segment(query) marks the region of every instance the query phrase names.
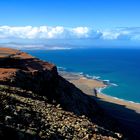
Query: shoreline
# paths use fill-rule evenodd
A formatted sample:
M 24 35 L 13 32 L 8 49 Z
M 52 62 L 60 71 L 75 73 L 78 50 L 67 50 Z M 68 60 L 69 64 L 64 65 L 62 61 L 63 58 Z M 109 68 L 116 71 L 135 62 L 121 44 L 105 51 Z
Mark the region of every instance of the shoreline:
M 104 94 L 102 91 L 102 89 L 106 88 L 108 85 L 105 84 L 104 81 L 101 80 L 88 78 L 81 73 L 77 73 L 69 72 L 61 70 L 59 71 L 58 69 L 59 74 L 70 82 L 72 83 L 86 94 L 93 97 L 98 102 L 103 101 L 111 103 L 113 103 L 124 106 L 129 109 L 131 109 L 137 112 L 138 113 L 140 113 L 140 103 L 137 103 L 132 101 L 128 101 L 124 99 L 122 99 L 108 95 Z M 95 97 L 95 95 L 93 89 L 96 88 L 98 92 L 98 97 Z
M 93 92 L 93 87 L 95 87 L 95 82 L 97 87 L 97 82 L 98 84 L 98 89 L 99 87 L 101 88 L 104 83 L 101 81 L 89 79 L 83 76 L 84 75 L 77 76 L 72 73 L 62 71 L 60 75 L 73 84 L 78 88 L 85 94 L 89 96 L 94 99 L 99 106 L 103 109 L 105 113 L 114 119 L 115 119 L 121 129 L 126 131 L 126 135 L 128 135 L 130 134 L 131 139 L 140 138 L 140 104 L 129 102 L 119 99 L 115 97 L 110 96 L 102 93 L 98 93 L 96 98 Z M 79 81 L 79 79 L 84 79 L 84 81 Z

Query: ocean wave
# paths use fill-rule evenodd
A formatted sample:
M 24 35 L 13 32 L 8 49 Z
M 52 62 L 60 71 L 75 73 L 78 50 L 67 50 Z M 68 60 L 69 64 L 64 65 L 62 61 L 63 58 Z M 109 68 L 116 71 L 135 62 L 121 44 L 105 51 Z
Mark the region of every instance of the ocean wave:
M 133 101 L 120 98 L 109 95 L 102 92 L 98 92 L 100 93 L 107 96 L 108 97 L 112 98 L 116 100 L 119 100 L 124 102 L 128 102 L 133 104 L 137 104 L 140 105 L 140 103 L 139 102 L 135 102 Z
M 107 79 L 103 80 L 102 80 L 100 76 L 96 76 L 87 74 L 85 74 L 82 72 L 71 72 L 67 71 L 67 69 L 63 67 L 59 67 L 57 68 L 61 71 L 63 71 L 74 74 L 75 75 L 83 76 L 83 78 L 86 77 L 84 78 L 92 79 L 100 81 L 101 81 L 107 86 L 100 88 L 96 88 L 97 92 L 100 94 L 106 95 L 107 96 L 111 98 L 113 98 L 117 100 L 121 100 L 122 101 L 131 103 L 136 104 L 140 104 L 140 103 L 129 100 L 127 100 L 116 97 L 106 94 L 103 92 L 104 89 L 109 88 L 113 86 L 120 86 L 114 83 L 111 83 L 110 80 Z
M 115 83 L 110 82 L 110 80 L 102 80 L 105 85 L 112 86 L 119 86 Z
M 112 86 L 120 86 L 114 83 L 111 83 Z
M 72 72 L 66 71 L 68 70 L 64 67 L 59 66 L 58 68 L 60 71 L 64 71 L 69 73 L 73 73 L 71 74 L 82 76 L 89 79 L 93 79 L 96 80 L 101 81 L 107 86 L 100 88 L 96 88 L 97 92 L 101 94 L 105 95 L 111 98 L 115 98 L 114 99 L 123 101 L 128 102 L 135 104 L 140 104 L 140 103 L 129 100 L 127 100 L 116 97 L 106 94 L 103 92 L 104 89 L 109 88 L 112 86 L 120 86 L 114 83 L 111 83 L 110 80 L 105 79 L 107 80 L 103 80 L 99 77 L 101 76 L 95 76 L 87 74 L 85 74 L 82 72 Z
M 85 74 L 82 72 L 72 72 L 73 74 L 83 76 Z
M 96 89 L 98 93 L 102 93 L 102 92 L 106 87 L 107 86 L 100 88 L 96 88 Z
M 93 79 L 96 80 L 100 79 L 100 76 L 97 76 L 93 75 L 95 76 L 91 75 L 93 76 L 86 74 L 84 76 L 89 79 Z
M 57 67 L 59 71 L 66 71 L 66 68 L 64 67 L 59 66 Z
M 78 76 L 82 76 L 82 78 L 92 79 L 95 80 L 100 81 L 104 83 L 104 85 L 107 85 L 105 87 L 101 88 L 96 88 L 99 93 L 103 93 L 101 92 L 106 88 L 114 86 L 119 86 L 115 83 L 109 82 L 111 81 L 107 79 L 103 80 L 102 80 L 100 76 L 91 75 L 87 74 L 85 74 L 82 72 L 70 72 L 69 70 L 64 67 L 59 66 L 58 68 L 60 72 L 61 71 L 62 71 L 70 73 Z
M 137 104 L 140 105 L 140 103 L 139 102 L 135 102 L 133 101 L 120 98 L 106 94 L 103 92 L 104 89 L 108 87 L 109 86 L 101 88 L 96 88 L 97 92 L 100 94 L 102 94 L 108 97 L 112 98 L 116 100 L 119 100 L 124 102 L 128 102 L 133 104 Z
M 85 74 L 82 72 L 72 72 L 67 69 L 64 67 L 58 66 L 58 70 L 61 71 L 69 72 L 70 73 L 75 75 L 82 76 L 88 79 L 90 79 L 97 80 L 102 82 L 107 86 L 119 86 L 115 83 L 110 82 L 110 80 L 104 80 L 100 78 L 102 77 L 93 75 Z

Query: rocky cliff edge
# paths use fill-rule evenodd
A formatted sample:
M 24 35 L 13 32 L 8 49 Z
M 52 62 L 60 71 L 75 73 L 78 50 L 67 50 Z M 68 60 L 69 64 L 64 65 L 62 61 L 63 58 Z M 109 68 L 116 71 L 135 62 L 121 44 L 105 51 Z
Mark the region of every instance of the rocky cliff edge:
M 111 119 L 106 117 L 104 112 L 97 104 L 93 99 L 86 95 L 72 84 L 67 81 L 59 75 L 57 71 L 57 67 L 53 64 L 48 63 L 41 60 L 21 51 L 7 48 L 0 48 L 0 100 L 1 98 L 0 107 L 0 138 L 5 139 L 9 136 L 14 139 L 76 139 L 93 140 L 97 139 L 108 140 L 119 139 L 123 139 L 123 137 L 119 129 Z

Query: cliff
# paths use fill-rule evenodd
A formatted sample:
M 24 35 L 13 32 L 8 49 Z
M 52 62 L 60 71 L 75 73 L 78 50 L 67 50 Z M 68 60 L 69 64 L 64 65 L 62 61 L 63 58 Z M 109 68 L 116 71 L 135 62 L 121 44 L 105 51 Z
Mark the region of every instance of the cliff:
M 58 74 L 56 65 L 45 62 L 34 57 L 21 51 L 7 48 L 0 48 L 0 100 L 1 98 L 0 107 L 1 114 L 0 117 L 0 139 L 6 139 L 7 135 L 14 139 L 82 139 L 86 140 L 90 139 L 94 140 L 95 139 L 111 140 L 116 139 L 123 139 L 122 134 L 117 132 L 120 132 L 120 130 L 111 118 L 109 118 L 93 99 L 88 96 Z

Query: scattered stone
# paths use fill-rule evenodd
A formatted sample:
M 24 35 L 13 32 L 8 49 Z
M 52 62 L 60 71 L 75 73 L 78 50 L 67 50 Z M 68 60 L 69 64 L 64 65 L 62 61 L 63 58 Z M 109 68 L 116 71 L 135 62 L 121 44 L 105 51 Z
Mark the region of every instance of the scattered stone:
M 5 119 L 5 121 L 7 121 L 13 118 L 10 116 L 6 116 Z
M 0 48 L 0 113 L 0 139 L 4 139 L 7 135 L 12 139 L 18 138 L 19 139 L 23 139 L 34 140 L 38 139 L 75 140 L 110 140 L 122 138 L 120 133 L 116 133 L 107 129 L 101 127 L 89 119 L 87 118 L 92 118 L 94 121 L 94 116 L 99 116 L 95 119 L 99 119 L 100 114 L 97 113 L 101 110 L 94 100 L 83 93 L 73 85 L 60 76 L 58 74 L 56 66 L 47 62 L 42 61 L 27 54 L 14 49 Z M 103 116 L 100 116 L 100 122 L 103 118 Z M 118 138 L 115 137 L 118 136 Z

